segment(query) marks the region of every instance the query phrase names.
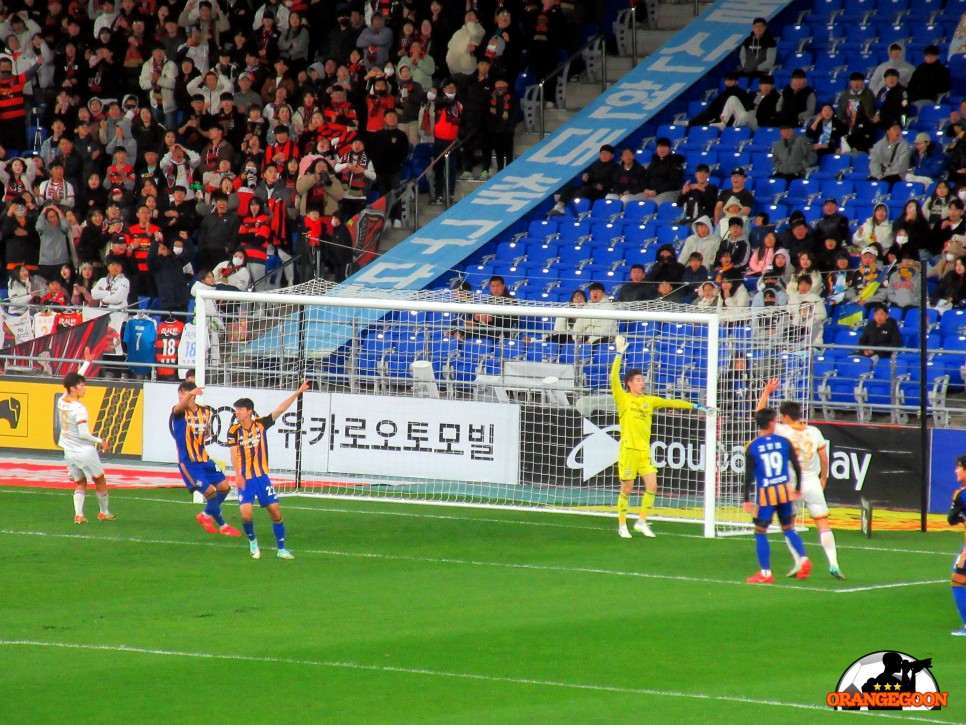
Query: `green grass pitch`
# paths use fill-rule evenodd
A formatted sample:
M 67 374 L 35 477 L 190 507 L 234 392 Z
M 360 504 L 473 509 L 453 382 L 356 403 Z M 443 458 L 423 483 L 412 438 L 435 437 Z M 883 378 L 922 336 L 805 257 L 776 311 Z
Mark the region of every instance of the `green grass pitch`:
M 295 561 L 277 561 L 267 515 L 255 512 L 263 560 L 250 560 L 245 539 L 207 535 L 193 518 L 198 509 L 183 490 L 112 491 L 116 522 L 73 526 L 70 491 L 0 488 L 4 519 L 0 532 L 0 723 L 752 723 L 860 722 L 870 714 L 829 712 L 823 701 L 849 663 L 870 651 L 893 648 L 934 662 L 932 673 L 949 696 L 949 708 L 937 713 L 878 713 L 878 719 L 958 723 L 966 721 L 966 641 L 948 634 L 958 624 L 946 581 L 963 533 L 877 533 L 871 541 L 854 532 L 837 532 L 845 583 L 829 578 L 814 529 L 803 535 L 816 568 L 808 581 L 784 580 L 772 587 L 743 584 L 757 566 L 750 536 L 703 540 L 696 526 L 655 523 L 658 539 L 620 540 L 613 519 L 386 503 L 286 497 L 281 504 Z M 778 535 L 772 537 L 775 572 L 787 570 L 790 556 Z M 237 509 L 230 501 L 225 507 L 229 522 L 240 526 Z M 88 516 L 97 509 L 92 492 L 87 501 Z

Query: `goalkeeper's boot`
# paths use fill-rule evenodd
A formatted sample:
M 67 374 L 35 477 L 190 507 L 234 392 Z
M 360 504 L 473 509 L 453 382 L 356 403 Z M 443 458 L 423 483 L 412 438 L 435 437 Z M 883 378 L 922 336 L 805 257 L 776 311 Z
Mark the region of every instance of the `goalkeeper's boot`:
M 797 572 L 796 577 L 799 579 L 806 579 L 809 577 L 812 567 L 810 559 L 806 558 L 801 560 L 799 571 Z
M 278 550 L 276 555 L 278 559 L 292 560 L 296 557 L 288 550 L 283 548 Z
M 632 538 L 632 536 L 628 530 L 626 524 L 620 524 L 618 528 L 618 532 L 620 537 L 626 539 Z
M 98 513 L 97 520 L 102 521 L 115 521 L 118 517 L 114 514 L 109 512 L 107 513 Z
M 251 558 L 256 559 L 260 559 L 261 555 L 260 550 L 258 546 L 257 540 L 250 540 L 249 544 L 250 546 L 250 554 Z
M 635 531 L 642 533 L 646 537 L 651 538 L 655 538 L 655 534 L 651 529 L 645 519 L 638 518 L 635 523 L 633 527 Z
M 196 520 L 202 525 L 206 532 L 214 534 L 219 533 L 219 529 L 213 518 L 203 512 L 199 512 L 196 516 Z
M 83 516 L 75 516 L 74 519 L 74 524 L 84 524 L 88 523 L 87 519 Z
M 951 636 L 966 637 L 966 625 L 965 627 L 951 631 Z
M 218 533 L 228 536 L 232 536 L 236 537 L 241 536 L 241 532 L 235 528 L 227 524 L 225 524 L 218 528 Z
M 773 584 L 775 581 L 774 574 L 765 575 L 760 571 L 753 576 L 746 579 L 746 583 L 759 584 Z
M 839 568 L 838 566 L 830 566 L 829 572 L 831 576 L 838 580 L 844 581 L 846 578 Z

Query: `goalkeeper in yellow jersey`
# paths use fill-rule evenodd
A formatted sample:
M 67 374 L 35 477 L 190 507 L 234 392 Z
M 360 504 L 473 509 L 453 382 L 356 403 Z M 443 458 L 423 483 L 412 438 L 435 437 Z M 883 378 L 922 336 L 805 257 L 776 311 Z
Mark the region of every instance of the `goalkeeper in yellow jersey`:
M 639 516 L 633 528 L 647 537 L 655 537 L 646 520 L 654 503 L 657 489 L 657 470 L 650 458 L 651 426 L 653 412 L 660 408 L 697 409 L 706 413 L 710 410 L 704 405 L 684 401 L 667 399 L 656 396 L 644 395 L 644 379 L 642 371 L 633 367 L 625 372 L 622 380 L 620 372 L 624 353 L 628 346 L 625 338 L 618 336 L 616 340 L 617 354 L 611 368 L 611 389 L 617 405 L 620 427 L 620 444 L 618 464 L 618 472 L 621 486 L 618 502 L 619 535 L 623 538 L 632 538 L 626 523 L 629 499 L 638 476 L 643 479 L 645 487 Z

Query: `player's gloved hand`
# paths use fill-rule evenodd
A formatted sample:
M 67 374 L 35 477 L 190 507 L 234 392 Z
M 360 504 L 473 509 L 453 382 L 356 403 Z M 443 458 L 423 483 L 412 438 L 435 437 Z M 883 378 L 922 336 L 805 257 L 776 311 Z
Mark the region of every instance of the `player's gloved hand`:
M 707 406 L 699 403 L 695 403 L 693 408 L 703 413 L 707 414 L 711 413 L 712 409 Z
M 628 347 L 628 343 L 626 338 L 622 336 L 618 335 L 615 340 L 615 346 L 618 354 L 623 355 L 626 351 Z

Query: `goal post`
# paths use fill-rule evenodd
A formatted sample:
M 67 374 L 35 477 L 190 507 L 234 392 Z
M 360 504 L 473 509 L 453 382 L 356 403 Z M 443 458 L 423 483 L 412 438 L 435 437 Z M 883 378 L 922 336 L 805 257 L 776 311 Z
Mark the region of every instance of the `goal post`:
M 619 430 L 610 384 L 615 334 L 625 335 L 629 344 L 620 372 L 636 367 L 645 374 L 645 394 L 706 405 L 717 414 L 707 416 L 690 409 L 659 408 L 653 415 L 651 453 L 659 478 L 658 499 L 651 518 L 700 523 L 705 537 L 749 529 L 749 518 L 741 512 L 743 445 L 755 435 L 750 413 L 767 377 L 782 377 L 784 395 L 808 405 L 808 331 L 792 323 L 787 309 L 767 308 L 716 311 L 667 302 L 573 306 L 511 299 L 496 305 L 494 298 L 451 291 L 392 292 L 314 282 L 277 292 L 250 293 L 201 290 L 195 308 L 200 343 L 195 376 L 210 406 L 230 395 L 252 397 L 259 412 L 269 410 L 305 377 L 313 384 L 298 410 L 289 411 L 269 433 L 272 470 L 292 476 L 300 494 L 349 496 L 487 506 L 534 508 L 613 516 L 619 484 L 616 474 Z

